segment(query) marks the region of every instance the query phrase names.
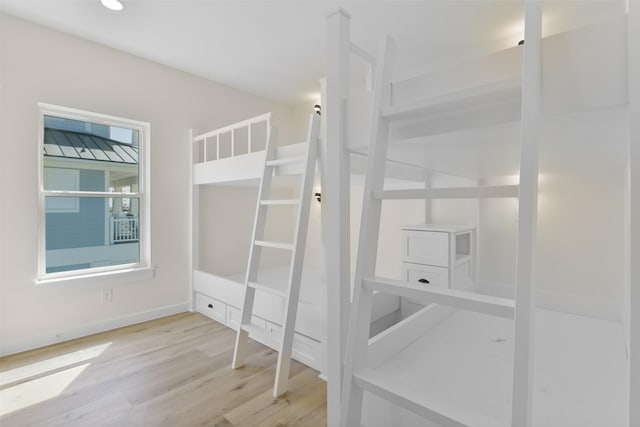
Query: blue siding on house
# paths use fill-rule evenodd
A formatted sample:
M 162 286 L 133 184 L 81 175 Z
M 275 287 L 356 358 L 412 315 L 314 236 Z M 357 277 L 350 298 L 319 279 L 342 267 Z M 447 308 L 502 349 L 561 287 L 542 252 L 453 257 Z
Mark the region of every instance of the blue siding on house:
M 108 200 L 104 198 L 79 198 L 79 213 L 46 213 L 46 250 L 64 249 L 97 246 L 101 246 L 105 244 L 106 213 L 108 208 Z M 79 179 L 80 191 L 105 191 L 105 172 L 101 170 L 91 170 L 81 169 Z

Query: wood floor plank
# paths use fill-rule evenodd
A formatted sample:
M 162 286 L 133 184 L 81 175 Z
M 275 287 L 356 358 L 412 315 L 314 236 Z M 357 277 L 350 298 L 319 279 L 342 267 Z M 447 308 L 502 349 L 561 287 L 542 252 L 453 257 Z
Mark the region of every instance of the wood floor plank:
M 271 397 L 277 352 L 251 340 L 246 365 L 237 371 L 230 368 L 235 331 L 196 313 L 184 313 L 11 356 L 0 358 L 0 425 L 4 427 L 95 426 L 99 427 L 200 426 L 234 427 L 251 423 L 283 423 L 288 426 L 326 426 L 326 387 L 317 372 L 297 362 L 291 363 L 291 390 L 282 398 L 274 401 Z

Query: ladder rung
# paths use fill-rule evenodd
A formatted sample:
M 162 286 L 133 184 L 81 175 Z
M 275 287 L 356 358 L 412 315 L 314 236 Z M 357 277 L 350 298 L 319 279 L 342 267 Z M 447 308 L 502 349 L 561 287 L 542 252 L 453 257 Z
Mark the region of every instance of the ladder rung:
M 287 158 L 283 158 L 271 160 L 267 161 L 266 164 L 268 166 L 279 166 L 287 164 L 303 162 L 305 159 L 305 157 L 285 157 Z
M 425 304 L 435 303 L 444 305 L 469 311 L 476 312 L 513 319 L 515 311 L 515 303 L 513 300 L 464 291 L 418 285 L 412 283 L 377 277 L 368 279 L 364 279 L 363 284 L 367 289 L 374 290 L 403 297 L 411 298 Z
M 294 245 L 289 243 L 275 242 L 267 241 L 260 241 L 256 240 L 254 243 L 255 245 L 265 247 L 269 247 L 279 249 L 288 250 L 292 250 L 294 249 Z
M 300 199 L 283 199 L 281 200 L 261 200 L 260 204 L 263 205 L 296 205 L 300 204 Z
M 374 191 L 372 196 L 376 199 L 463 199 L 484 198 L 507 198 L 518 197 L 519 185 L 502 185 L 500 186 L 470 187 L 436 188 L 424 189 L 412 189 L 390 190 Z
M 242 330 L 248 332 L 251 338 L 263 342 L 266 340 L 267 332 L 264 328 L 258 326 L 251 323 L 249 324 L 244 324 L 241 326 Z
M 388 401 L 412 412 L 424 418 L 446 427 L 465 427 L 469 426 L 480 427 L 495 427 L 501 424 L 495 420 L 481 414 L 457 407 L 453 404 L 439 403 L 420 395 L 416 392 L 416 388 L 409 388 L 394 381 L 390 381 L 372 369 L 365 369 L 353 374 L 355 385 Z
M 283 297 L 286 297 L 287 293 L 286 289 L 280 289 L 270 285 L 256 282 L 249 282 L 248 285 L 249 286 L 257 290 L 259 290 L 275 295 Z

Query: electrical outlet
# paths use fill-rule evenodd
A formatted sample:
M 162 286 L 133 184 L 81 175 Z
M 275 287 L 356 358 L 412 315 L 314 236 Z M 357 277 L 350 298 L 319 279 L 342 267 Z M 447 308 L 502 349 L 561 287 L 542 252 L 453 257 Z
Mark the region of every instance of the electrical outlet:
M 113 302 L 113 289 L 111 288 L 104 288 L 101 295 L 102 297 L 102 304 L 109 304 Z

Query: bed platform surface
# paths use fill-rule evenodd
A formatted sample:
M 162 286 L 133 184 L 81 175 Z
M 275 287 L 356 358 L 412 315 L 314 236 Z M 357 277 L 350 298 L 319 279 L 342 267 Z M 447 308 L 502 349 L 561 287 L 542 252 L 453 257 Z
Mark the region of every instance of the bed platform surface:
M 465 311 L 456 311 L 451 316 L 375 369 L 376 376 L 410 394 L 415 400 L 429 403 L 431 407 L 442 409 L 473 425 L 510 426 L 513 356 L 513 321 Z M 625 425 L 626 417 L 627 362 L 622 329 L 619 323 L 546 310 L 538 309 L 536 313 L 533 411 L 533 425 L 543 427 L 613 427 Z M 367 426 L 429 426 L 428 422 L 375 396 L 367 394 L 363 411 L 363 423 Z

